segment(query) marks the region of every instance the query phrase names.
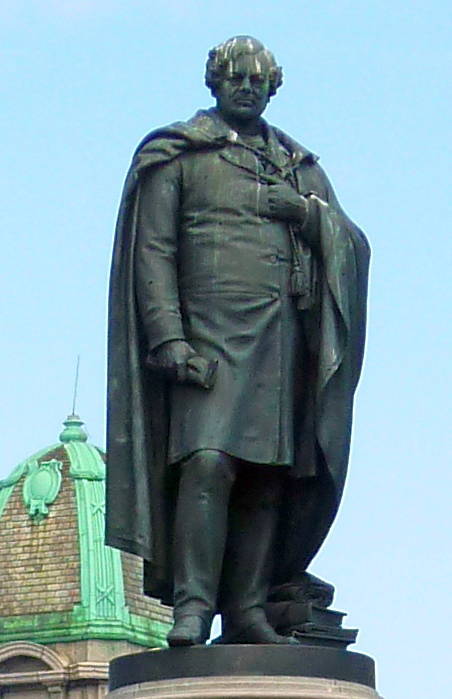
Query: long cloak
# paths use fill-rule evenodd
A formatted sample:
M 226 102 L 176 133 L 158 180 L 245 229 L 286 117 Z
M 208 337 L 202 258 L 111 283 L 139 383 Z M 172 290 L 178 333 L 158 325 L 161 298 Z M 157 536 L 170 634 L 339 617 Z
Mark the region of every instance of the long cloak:
M 145 562 L 144 592 L 172 604 L 172 535 L 177 487 L 174 470 L 167 467 L 168 408 L 168 384 L 146 368 L 147 343 L 139 317 L 135 294 L 135 269 L 134 256 L 141 175 L 149 168 L 157 167 L 190 150 L 223 147 L 237 135 L 216 118 L 215 110 L 198 112 L 189 122 L 179 122 L 151 133 L 142 142 L 135 153 L 125 184 L 118 217 L 111 272 L 109 300 L 107 429 L 107 496 L 106 543 L 142 557 Z M 299 311 L 309 344 L 308 397 L 302 420 L 295 428 L 302 435 L 281 511 L 281 524 L 274 584 L 279 585 L 295 580 L 307 567 L 322 543 L 335 517 L 343 490 L 349 454 L 354 394 L 361 370 L 364 345 L 369 247 L 363 234 L 342 211 L 316 157 L 278 129 L 272 127 L 278 139 L 293 155 L 298 192 L 314 192 L 319 244 L 315 259 L 318 289 L 316 303 L 308 310 Z M 313 476 L 297 479 L 297 472 Z

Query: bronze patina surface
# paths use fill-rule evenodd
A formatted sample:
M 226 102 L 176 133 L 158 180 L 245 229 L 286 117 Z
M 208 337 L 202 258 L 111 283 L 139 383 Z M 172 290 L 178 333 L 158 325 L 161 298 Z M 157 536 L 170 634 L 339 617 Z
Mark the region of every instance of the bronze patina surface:
M 342 210 L 316 156 L 260 116 L 283 80 L 273 55 L 252 37 L 235 37 L 209 52 L 205 81 L 217 102 L 215 108 L 199 111 L 189 122 L 178 122 L 151 132 L 138 147 L 127 176 L 117 226 L 110 283 L 108 401 L 108 482 L 107 543 L 145 558 L 145 592 L 174 605 L 176 624 L 169 637 L 170 645 L 196 644 L 207 639 L 213 613 L 222 612 L 224 641 L 240 643 L 289 643 L 294 639 L 276 632 L 266 618 L 266 605 L 294 600 L 328 606 L 333 590 L 306 571 L 329 530 L 341 498 L 348 462 L 354 393 L 361 370 L 364 342 L 369 247 L 363 234 Z

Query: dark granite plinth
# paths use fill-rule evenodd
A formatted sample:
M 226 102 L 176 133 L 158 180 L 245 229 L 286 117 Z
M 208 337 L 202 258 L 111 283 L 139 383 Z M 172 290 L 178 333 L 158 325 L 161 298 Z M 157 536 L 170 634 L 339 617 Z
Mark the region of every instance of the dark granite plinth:
M 127 685 L 180 678 L 227 676 L 274 676 L 320 678 L 339 680 L 363 685 L 371 688 L 375 687 L 374 661 L 366 655 L 335 648 L 302 645 L 298 647 L 286 645 L 239 645 L 199 646 L 158 650 L 118 657 L 110 663 L 110 691 Z

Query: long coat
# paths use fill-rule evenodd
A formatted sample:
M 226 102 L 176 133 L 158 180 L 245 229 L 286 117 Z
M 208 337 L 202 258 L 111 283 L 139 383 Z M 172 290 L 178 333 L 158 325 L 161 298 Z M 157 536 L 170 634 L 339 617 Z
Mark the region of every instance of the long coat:
M 252 463 L 290 465 L 294 462 L 294 404 L 300 402 L 303 379 L 303 354 L 300 316 L 289 287 L 292 257 L 291 241 L 286 223 L 271 218 L 266 185 L 260 180 L 290 162 L 290 157 L 269 128 L 268 146 L 264 155 L 237 140 L 221 149 L 190 151 L 157 168 L 152 168 L 143 175 L 138 221 L 137 243 L 135 248 L 138 304 L 150 349 L 169 340 L 186 339 L 200 355 L 217 363 L 215 386 L 208 391 L 189 384 L 170 384 L 169 391 L 171 417 L 168 446 L 168 462 L 174 463 L 200 449 L 216 449 Z
M 192 449 L 173 436 L 169 427 L 170 407 L 178 405 L 177 391 L 187 394 L 187 387 L 174 388 L 145 369 L 147 346 L 188 334 L 191 340 L 199 338 L 199 351 L 208 354 L 221 348 L 203 318 L 190 333 L 185 319 L 196 316 L 185 309 L 173 323 L 159 323 L 158 299 L 146 295 L 147 280 L 143 281 L 135 256 L 141 245 L 136 239 L 143 208 L 143 194 L 147 181 L 158 181 L 161 172 L 179 168 L 184 157 L 186 172 L 194 154 L 217 158 L 230 152 L 237 138 L 213 110 L 198 113 L 190 122 L 171 125 L 148 136 L 137 150 L 127 178 L 119 214 L 110 285 L 108 398 L 107 543 L 145 558 L 145 591 L 171 603 L 171 536 L 177 486 L 173 470 L 166 465 Z M 313 253 L 300 243 L 299 253 L 307 275 L 315 274 L 318 284 L 317 294 L 299 315 L 307 345 L 301 370 L 284 376 L 303 376 L 304 401 L 292 431 L 294 442 L 287 441 L 287 429 L 277 429 L 280 454 L 259 449 L 259 436 L 235 441 L 237 455 L 250 460 L 273 463 L 294 461 L 293 475 L 283 503 L 275 584 L 287 583 L 305 569 L 323 541 L 334 518 L 341 497 L 348 460 L 354 391 L 360 374 L 364 342 L 367 272 L 369 249 L 363 234 L 343 213 L 315 156 L 275 128 L 268 130 L 290 156 L 290 172 L 300 193 L 315 193 L 318 248 Z M 281 274 L 288 256 L 287 239 L 272 226 L 268 241 L 278 239 L 280 246 L 275 252 L 264 244 L 262 265 L 253 265 L 253 307 L 256 303 L 256 277 L 262 281 L 266 308 L 258 310 L 265 320 L 279 319 L 277 338 L 287 338 L 287 331 L 296 327 L 292 317 L 284 326 L 281 299 L 286 280 Z M 245 276 L 220 261 L 214 276 L 211 268 L 203 271 L 201 255 L 194 266 L 192 248 L 185 264 L 179 264 L 183 303 L 190 303 L 197 290 L 213 292 L 212 281 L 223 286 L 240 278 L 241 287 L 234 303 L 241 301 Z M 159 285 L 162 266 L 151 253 L 147 260 L 154 269 L 150 280 Z M 271 265 L 276 254 L 278 281 L 272 288 Z M 275 428 L 270 408 L 261 427 Z M 208 235 L 190 242 L 211 249 Z M 242 231 L 243 217 L 229 232 L 238 237 Z M 224 167 L 240 168 L 245 163 L 221 162 Z M 201 406 L 201 389 L 192 389 Z M 209 232 L 217 230 L 221 220 L 217 219 Z M 273 333 L 271 347 L 279 346 Z M 176 253 L 185 260 L 180 244 Z M 142 311 L 137 308 L 137 289 Z M 275 441 L 263 440 L 267 447 Z M 145 239 L 143 249 L 150 250 Z M 248 316 L 252 308 L 243 308 Z

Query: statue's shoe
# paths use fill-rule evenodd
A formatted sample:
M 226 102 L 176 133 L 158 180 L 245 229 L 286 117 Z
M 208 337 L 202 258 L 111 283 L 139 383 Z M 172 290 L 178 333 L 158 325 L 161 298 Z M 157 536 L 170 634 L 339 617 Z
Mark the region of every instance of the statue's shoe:
M 187 646 L 204 644 L 209 637 L 210 631 L 209 624 L 202 617 L 195 615 L 188 615 L 180 617 L 176 620 L 173 627 L 166 637 L 170 647 L 183 646 Z
M 284 636 L 280 635 L 272 628 L 268 622 L 261 621 L 244 626 L 230 628 L 221 636 L 221 644 L 273 644 L 300 645 L 299 641 L 295 638 L 291 636 Z

